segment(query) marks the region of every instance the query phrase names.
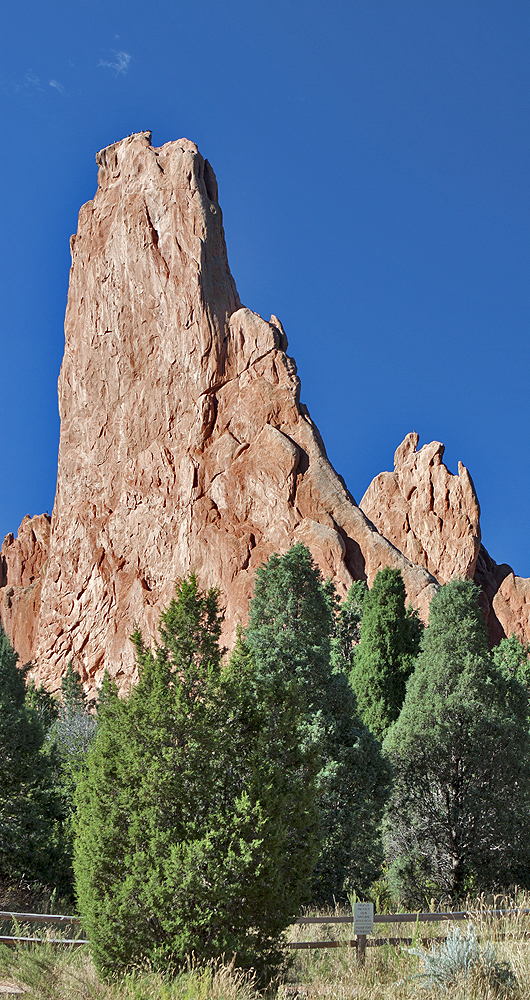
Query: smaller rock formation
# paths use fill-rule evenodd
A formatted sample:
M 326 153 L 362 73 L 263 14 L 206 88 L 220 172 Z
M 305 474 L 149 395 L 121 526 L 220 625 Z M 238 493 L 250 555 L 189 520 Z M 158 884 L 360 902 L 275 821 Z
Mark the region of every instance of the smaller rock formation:
M 32 517 L 28 515 L 22 520 L 16 539 L 11 532 L 5 536 L 0 553 L 0 620 L 19 656 L 21 663 L 27 662 L 33 657 L 39 621 L 41 591 L 49 548 L 51 527 L 49 514 L 43 514 Z
M 459 575 L 474 580 L 481 588 L 491 644 L 497 644 L 504 636 L 514 633 L 525 641 L 530 642 L 530 581 L 516 576 L 510 566 L 496 564 L 481 543 L 480 508 L 472 480 L 466 468 L 459 462 L 459 475 L 452 475 L 443 463 L 444 445 L 438 442 L 427 443 L 418 451 L 418 433 L 409 433 L 396 451 L 394 472 L 383 472 L 373 480 L 361 501 L 360 507 L 382 534 L 415 563 L 424 567 L 442 584 Z
M 424 567 L 442 583 L 455 576 L 473 578 L 481 544 L 480 521 L 480 508 L 472 480 L 466 468 L 459 462 L 459 475 L 452 475 L 443 462 L 444 445 L 439 442 L 432 442 L 417 450 L 419 435 L 415 432 L 409 433 L 394 454 L 394 472 L 382 472 L 372 481 L 360 503 L 361 509 L 382 533 L 413 562 Z

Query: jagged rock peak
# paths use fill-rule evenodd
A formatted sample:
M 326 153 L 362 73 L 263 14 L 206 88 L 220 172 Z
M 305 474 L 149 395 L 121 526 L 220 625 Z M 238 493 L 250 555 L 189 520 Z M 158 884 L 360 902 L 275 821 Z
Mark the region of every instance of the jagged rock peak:
M 70 658 L 89 687 L 99 682 L 105 668 L 123 685 L 135 680 L 134 652 L 129 637 L 136 622 L 149 640 L 156 637 L 159 614 L 173 596 L 175 581 L 194 569 L 203 588 L 218 583 L 226 609 L 226 641 L 230 645 L 238 620 L 245 620 L 255 569 L 274 551 L 283 552 L 299 539 L 307 543 L 326 576 L 332 576 L 343 595 L 354 578 L 372 581 L 378 569 L 389 564 L 402 568 L 410 600 L 426 614 L 436 581 L 379 534 L 359 508 L 327 460 L 322 441 L 300 397 L 300 383 L 282 325 L 274 315 L 269 323 L 241 304 L 229 269 L 215 175 L 194 144 L 184 138 L 153 149 L 149 132 L 124 138 L 98 154 L 98 188 L 94 198 L 81 208 L 77 233 L 72 239 L 72 264 L 65 322 L 65 351 L 59 381 L 61 426 L 57 488 L 47 562 L 42 581 L 36 638 L 33 644 L 37 678 L 56 688 Z
M 373 480 L 361 501 L 361 508 L 381 532 L 414 562 L 427 568 L 441 584 L 456 576 L 473 578 L 482 591 L 482 600 L 492 646 L 513 632 L 526 642 L 530 642 L 530 580 L 515 576 L 511 567 L 505 564 L 497 565 L 481 543 L 480 508 L 472 480 L 466 468 L 459 462 L 457 476 L 452 475 L 443 463 L 444 447 L 440 442 L 432 442 L 417 450 L 419 438 L 415 431 L 407 435 L 396 451 L 394 473 L 383 472 Z
M 455 576 L 473 578 L 481 543 L 480 520 L 480 508 L 472 480 L 467 470 L 460 461 L 458 475 L 452 475 L 443 462 L 444 445 L 437 441 L 426 444 L 418 451 L 419 434 L 410 432 L 396 450 L 394 458 L 394 473 L 383 472 L 372 481 L 360 503 L 360 507 L 382 533 L 414 562 L 425 567 L 442 583 Z

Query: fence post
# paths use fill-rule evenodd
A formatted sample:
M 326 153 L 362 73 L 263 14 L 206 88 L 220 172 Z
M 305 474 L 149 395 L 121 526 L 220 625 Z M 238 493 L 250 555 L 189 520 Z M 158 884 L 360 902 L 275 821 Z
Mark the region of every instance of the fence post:
M 367 938 L 366 934 L 360 934 L 356 935 L 357 945 L 357 961 L 359 965 L 364 965 L 365 961 L 366 939 Z

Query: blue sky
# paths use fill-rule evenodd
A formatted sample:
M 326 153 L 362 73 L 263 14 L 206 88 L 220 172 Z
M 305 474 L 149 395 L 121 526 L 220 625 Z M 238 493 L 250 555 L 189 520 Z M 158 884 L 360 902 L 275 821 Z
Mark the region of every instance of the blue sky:
M 243 303 L 268 318 L 272 312 L 281 318 L 302 379 L 302 395 L 324 438 L 330 458 L 359 502 L 373 475 L 392 466 L 394 450 L 408 431 L 418 430 L 421 445 L 433 439 L 445 442 L 447 465 L 455 473 L 460 458 L 472 473 L 481 504 L 483 541 L 493 557 L 530 577 L 528 386 L 529 358 L 529 214 L 530 6 L 520 0 L 329 0 L 325 3 L 269 0 L 211 2 L 92 0 L 30 0 L 5 10 L 0 43 L 0 98 L 2 109 L 0 288 L 2 350 L 0 535 L 16 530 L 23 516 L 53 509 L 59 431 L 56 384 L 63 348 L 63 322 L 69 270 L 69 235 L 76 230 L 78 209 L 95 193 L 95 151 L 133 132 L 151 128 L 155 145 L 184 136 L 195 141 L 217 173 L 231 268 Z

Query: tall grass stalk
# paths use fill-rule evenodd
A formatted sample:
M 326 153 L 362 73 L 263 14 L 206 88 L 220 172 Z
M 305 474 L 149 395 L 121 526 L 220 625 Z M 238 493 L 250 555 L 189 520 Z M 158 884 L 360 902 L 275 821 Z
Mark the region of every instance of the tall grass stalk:
M 41 945 L 19 946 L 13 949 L 0 945 L 0 980 L 16 985 L 24 991 L 25 1000 L 260 1000 L 261 995 L 255 987 L 253 975 L 236 970 L 232 964 L 225 964 L 221 960 L 202 965 L 192 961 L 188 968 L 174 978 L 148 970 L 134 970 L 114 982 L 104 982 L 98 977 L 87 947 L 58 949 L 46 943 Z

